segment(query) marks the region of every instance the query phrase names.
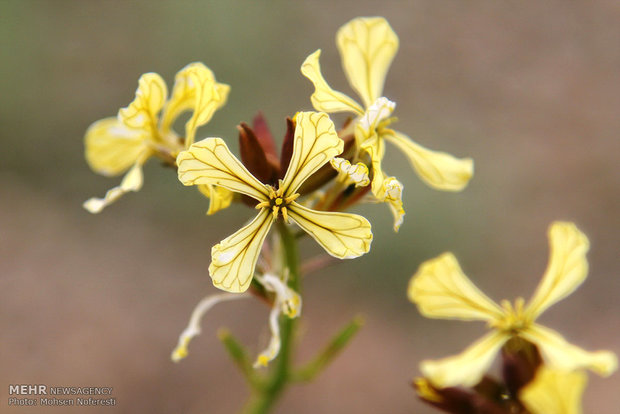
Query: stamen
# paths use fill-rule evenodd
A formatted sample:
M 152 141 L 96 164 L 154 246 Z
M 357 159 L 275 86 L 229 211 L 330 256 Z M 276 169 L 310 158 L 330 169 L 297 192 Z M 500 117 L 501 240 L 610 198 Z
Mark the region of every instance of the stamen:
M 281 210 L 282 215 L 285 222 L 288 224 L 289 222 L 288 218 L 287 209 L 286 207 L 282 207 Z
M 264 201 L 259 203 L 254 207 L 257 209 L 265 208 L 270 206 L 270 202 L 268 201 Z

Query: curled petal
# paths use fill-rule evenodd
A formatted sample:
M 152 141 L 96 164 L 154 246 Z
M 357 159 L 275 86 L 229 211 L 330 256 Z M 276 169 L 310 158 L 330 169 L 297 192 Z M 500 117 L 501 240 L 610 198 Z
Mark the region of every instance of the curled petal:
M 356 140 L 358 140 L 361 150 L 368 154 L 371 160 L 371 164 L 373 173 L 371 190 L 374 196 L 381 199 L 381 190 L 386 176 L 382 169 L 382 160 L 385 153 L 385 145 L 383 141 L 374 130 L 370 130 L 370 135 L 366 136 L 363 128 L 359 122 L 356 126 L 355 132 Z
M 560 334 L 553 330 L 533 323 L 532 326 L 522 331 L 519 335 L 523 338 L 537 345 L 542 353 L 544 359 L 550 367 L 561 370 L 570 371 L 578 369 L 589 369 L 603 376 L 610 376 L 617 368 L 617 359 L 616 355 L 608 351 L 603 351 L 589 352 L 582 349 L 567 342 Z
M 281 346 L 279 323 L 278 319 L 281 312 L 281 307 L 275 306 L 270 310 L 269 325 L 271 333 L 271 339 L 266 349 L 259 354 L 254 364 L 254 368 L 262 367 L 266 367 L 268 363 L 277 357 Z
M 450 253 L 445 253 L 438 257 L 424 262 L 410 281 L 408 289 L 408 298 L 417 305 L 420 312 L 425 316 L 431 318 L 442 318 L 449 319 L 495 321 L 500 319 L 503 315 L 501 308 L 477 288 L 462 271 L 455 257 Z
M 136 192 L 141 189 L 143 182 L 142 164 L 138 161 L 127 173 L 122 180 L 120 185 L 109 190 L 107 192 L 103 198 L 91 198 L 83 203 L 83 207 L 91 213 L 95 214 L 101 212 L 106 207 L 116 201 L 126 193 L 132 191 Z
M 203 316 L 214 306 L 218 303 L 226 301 L 251 297 L 247 294 L 243 294 L 221 293 L 222 294 L 211 295 L 204 298 L 200 301 L 193 311 L 188 325 L 181 334 L 179 338 L 178 343 L 171 355 L 172 361 L 177 362 L 185 358 L 188 354 L 188 347 L 189 343 L 193 338 L 201 333 L 200 323 Z
M 318 112 L 300 112 L 296 116 L 293 153 L 281 187 L 284 191 L 284 196 L 291 196 L 296 192 L 304 181 L 334 157 L 342 153 L 344 146 L 343 140 L 339 138 L 335 131 L 334 124 L 326 113 Z
M 330 162 L 333 168 L 337 170 L 344 178 L 347 182 L 354 183 L 356 187 L 364 187 L 370 184 L 368 167 L 364 164 L 360 162 L 354 165 L 353 165 L 347 160 L 343 158 L 335 157 Z
M 402 134 L 391 130 L 388 130 L 381 136 L 396 145 L 408 158 L 412 166 L 425 183 L 434 188 L 447 191 L 459 191 L 465 188 L 473 174 L 473 161 L 469 158 L 458 159 L 447 153 L 432 151 L 421 146 L 413 142 L 406 136 Z
M 316 211 L 305 207 L 293 201 L 289 206 L 288 216 L 308 233 L 331 255 L 341 259 L 345 259 L 358 257 L 368 252 L 372 241 L 371 224 L 363 217 L 355 214 Z
M 119 110 L 118 117 L 119 121 L 129 128 L 137 129 L 149 132 L 154 140 L 157 135 L 158 112 L 162 109 L 167 97 L 167 88 L 163 79 L 157 73 L 146 73 L 139 78 L 139 85 L 136 91 L 135 98 L 128 106 Z
M 102 175 L 111 176 L 118 175 L 130 168 L 147 149 L 148 145 L 149 136 L 143 131 L 128 128 L 123 124 L 119 122 L 117 118 L 106 118 L 93 123 L 88 129 L 85 136 L 85 155 L 87 161 L 92 170 Z
M 397 232 L 403 222 L 405 213 L 402 200 L 403 185 L 393 177 L 391 177 L 383 181 L 382 189 L 379 196 L 382 201 L 387 203 L 394 218 L 394 222 L 393 229 Z
M 257 279 L 267 290 L 275 293 L 275 306 L 280 306 L 283 313 L 290 318 L 298 317 L 301 313 L 302 302 L 299 294 L 289 287 L 287 286 L 286 282 L 276 276 L 269 274 L 265 274 L 262 276 L 256 276 Z
M 369 107 L 382 93 L 386 75 L 399 46 L 398 38 L 386 20 L 381 17 L 355 18 L 340 28 L 336 37 L 336 41 L 341 57 L 344 71 L 351 85 L 363 99 L 365 107 Z
M 582 397 L 587 381 L 587 377 L 585 373 L 580 371 L 570 372 L 554 370 L 542 367 L 538 371 L 534 380 L 527 385 L 521 390 L 519 399 L 526 407 L 531 414 L 547 414 L 551 413 L 572 414 L 582 414 Z
M 368 135 L 377 128 L 378 124 L 389 117 L 395 108 L 396 104 L 384 97 L 380 97 L 368 108 L 364 115 L 360 118 L 359 123 L 361 127 L 366 131 Z
M 433 385 L 439 388 L 444 388 L 462 385 L 467 387 L 473 386 L 479 382 L 493 361 L 498 351 L 509 338 L 509 336 L 501 332 L 494 331 L 487 334 L 473 344 L 460 354 L 435 361 L 427 360 L 421 362 L 420 367 L 422 374 L 431 381 Z
M 206 214 L 211 215 L 230 206 L 232 202 L 234 194 L 233 192 L 225 188 L 217 186 L 207 184 L 197 186 L 199 191 L 205 196 L 210 199 L 209 209 Z
M 363 109 L 354 100 L 342 93 L 334 90 L 330 87 L 322 76 L 319 61 L 321 50 L 319 49 L 307 57 L 301 67 L 302 74 L 310 80 L 314 84 L 315 90 L 311 97 L 312 104 L 317 111 L 321 111 L 329 113 L 342 112 L 353 112 L 360 115 L 364 113 Z
M 529 303 L 526 311 L 531 319 L 535 319 L 546 309 L 567 296 L 580 286 L 586 278 L 588 270 L 586 255 L 589 249 L 589 242 L 587 238 L 573 223 L 561 222 L 555 222 L 550 226 L 548 234 L 550 247 L 550 259 L 545 273 L 537 289 Z
M 244 292 L 249 287 L 263 242 L 273 222 L 273 218 L 269 209 L 262 209 L 257 216 L 248 224 L 212 248 L 212 260 L 209 268 L 209 272 L 215 286 L 220 289 L 231 292 Z
M 180 153 L 177 158 L 179 180 L 185 185 L 198 185 L 203 184 L 220 186 L 235 192 L 240 192 L 261 201 L 269 200 L 269 193 L 265 185 L 255 178 L 230 151 L 224 141 L 220 138 L 208 138 L 194 144 L 187 150 Z

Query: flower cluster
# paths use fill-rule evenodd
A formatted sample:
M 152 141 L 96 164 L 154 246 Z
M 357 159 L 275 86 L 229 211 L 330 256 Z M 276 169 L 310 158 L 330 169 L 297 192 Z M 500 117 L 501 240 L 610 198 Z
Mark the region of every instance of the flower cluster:
M 404 220 L 403 184 L 384 169 L 385 143 L 391 143 L 404 154 L 419 177 L 432 188 L 445 191 L 464 190 L 473 174 L 473 161 L 425 148 L 393 128 L 395 103 L 383 95 L 386 76 L 399 47 L 399 39 L 386 20 L 380 17 L 356 18 L 337 30 L 336 41 L 347 80 L 361 102 L 331 88 L 321 73 L 319 49 L 309 55 L 301 65 L 301 72 L 315 86 L 310 100 L 315 111 L 292 110 L 279 154 L 265 118 L 259 113 L 250 125 L 242 122 L 238 125 L 240 156 L 234 156 L 224 138 L 212 137 L 196 141 L 197 128 L 208 123 L 227 100 L 230 86 L 217 82 L 211 70 L 201 63 L 192 63 L 177 73 L 170 98 L 164 80 L 154 72 L 141 75 L 134 100 L 114 118 L 106 118 L 92 124 L 85 136 L 86 160 L 96 173 L 111 176 L 126 173 L 120 185 L 109 190 L 103 198 L 92 198 L 83 204 L 90 213 L 98 213 L 129 191 L 138 191 L 143 183 L 142 165 L 153 156 L 175 169 L 182 185 L 195 186 L 210 200 L 207 215 L 212 215 L 237 201 L 257 211 L 253 219 L 212 247 L 208 272 L 215 287 L 226 292 L 207 296 L 197 305 L 171 356 L 175 362 L 187 357 L 190 340 L 199 334 L 202 316 L 217 303 L 256 296 L 269 305 L 270 342 L 251 365 L 246 363 L 244 351 L 233 340 L 227 339 L 231 354 L 248 376 L 250 384 L 260 383 L 248 370 L 266 366 L 291 344 L 292 321 L 301 315 L 300 276 L 295 240 L 308 234 L 331 258 L 350 259 L 369 253 L 373 236 L 370 222 L 363 216 L 346 211 L 363 202 L 386 203 L 393 216 L 393 230 L 398 231 Z M 539 287 L 526 305 L 524 298 L 494 303 L 466 277 L 451 252 L 423 263 L 409 284 L 408 297 L 426 317 L 485 321 L 492 330 L 460 354 L 436 361 L 424 360 L 420 366 L 422 376 L 413 382 L 421 399 L 442 410 L 455 413 L 577 413 L 586 379 L 581 370 L 588 369 L 609 376 L 618 366 L 615 355 L 607 351 L 589 352 L 567 342 L 560 334 L 535 322 L 542 312 L 577 289 L 587 276 L 588 239 L 571 223 L 556 222 L 549 230 L 551 257 Z M 289 378 L 310 378 L 342 347 L 357 328 L 357 322 L 340 333 L 315 363 L 295 375 L 285 364 L 276 370 L 269 385 L 256 385 L 257 394 L 269 393 L 272 400 Z M 503 380 L 496 380 L 485 374 L 500 351 L 503 363 Z M 192 112 L 182 135 L 172 128 L 181 113 Z M 353 116 L 338 128 L 329 115 L 343 111 Z M 291 233 L 293 223 L 303 231 Z

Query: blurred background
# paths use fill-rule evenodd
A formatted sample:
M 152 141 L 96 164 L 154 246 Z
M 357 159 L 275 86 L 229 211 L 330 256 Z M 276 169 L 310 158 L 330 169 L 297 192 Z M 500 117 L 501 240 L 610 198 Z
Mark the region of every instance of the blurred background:
M 245 383 L 216 338 L 218 328 L 227 327 L 256 354 L 268 342 L 267 308 L 256 300 L 220 304 L 202 320 L 203 334 L 191 343 L 189 357 L 176 365 L 168 358 L 197 301 L 215 291 L 207 273 L 211 246 L 236 230 L 254 214 L 240 204 L 207 218 L 208 200 L 178 182 L 175 173 L 152 160 L 145 168 L 145 186 L 93 217 L 80 206 L 90 196 L 101 196 L 121 180 L 92 174 L 83 158 L 83 133 L 92 122 L 113 115 L 132 100 L 140 74 L 151 71 L 161 74 L 171 88 L 175 73 L 189 62 L 202 61 L 232 88 L 228 103 L 197 136 L 221 136 L 237 149 L 236 125 L 262 110 L 279 140 L 285 129 L 284 118 L 299 110 L 310 110 L 311 85 L 298 70 L 307 55 L 321 47 L 323 73 L 332 87 L 355 96 L 346 83 L 333 37 L 340 26 L 356 16 L 385 15 L 400 38 L 401 45 L 385 84 L 385 95 L 397 103 L 398 129 L 427 147 L 475 159 L 475 176 L 463 193 L 442 193 L 424 186 L 399 152 L 389 147 L 386 168 L 405 183 L 406 220 L 397 235 L 392 230 L 390 213 L 384 206 L 367 205 L 356 210 L 372 220 L 375 237 L 370 254 L 306 276 L 303 323 L 298 360 L 305 361 L 343 325 L 360 313 L 367 323 L 348 348 L 313 384 L 290 388 L 276 409 L 276 413 L 432 413 L 416 397 L 410 383 L 422 359 L 444 357 L 461 351 L 484 332 L 483 324 L 423 319 L 406 297 L 407 282 L 422 261 L 452 250 L 471 279 L 494 299 L 529 297 L 543 274 L 548 256 L 547 227 L 555 219 L 574 221 L 591 238 L 590 277 L 576 293 L 547 311 L 540 320 L 583 348 L 620 350 L 620 280 L 618 250 L 620 191 L 620 23 L 620 3 L 614 0 L 521 2 L 515 1 L 241 1 L 0 1 L 0 200 L 0 412 L 7 411 L 8 384 L 30 383 L 65 386 L 112 386 L 116 408 L 89 408 L 87 412 L 235 413 L 248 396 Z M 583 405 L 588 413 L 617 413 L 620 374 L 604 380 L 591 374 Z M 321 253 L 315 242 L 303 243 L 305 258 Z M 66 412 L 64 408 L 20 409 L 24 412 Z

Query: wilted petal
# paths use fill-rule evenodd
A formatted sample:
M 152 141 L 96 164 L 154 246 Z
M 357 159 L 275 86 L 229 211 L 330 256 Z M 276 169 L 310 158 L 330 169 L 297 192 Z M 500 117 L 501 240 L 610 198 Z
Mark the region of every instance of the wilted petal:
M 520 400 L 532 414 L 582 414 L 582 397 L 587 381 L 587 377 L 584 372 L 577 371 L 573 372 L 559 371 L 541 367 L 538 371 L 534 380 L 521 390 L 520 395 Z
M 353 112 L 360 115 L 364 113 L 363 109 L 354 100 L 342 93 L 334 90 L 330 87 L 322 76 L 319 61 L 321 50 L 319 49 L 307 57 L 301 67 L 301 73 L 305 76 L 314 84 L 315 90 L 311 97 L 312 104 L 317 111 L 321 111 L 329 113 L 342 112 Z
M 403 222 L 405 213 L 402 200 L 403 185 L 393 177 L 391 177 L 383 181 L 382 188 L 380 196 L 383 202 L 387 202 L 394 219 L 393 229 L 397 232 Z
M 385 146 L 384 142 L 377 134 L 375 130 L 371 130 L 369 135 L 367 137 L 363 128 L 359 122 L 355 129 L 355 133 L 356 139 L 359 143 L 361 150 L 367 153 L 371 160 L 372 171 L 373 171 L 371 191 L 375 197 L 381 199 L 381 191 L 386 175 L 383 171 L 381 166 L 383 157 L 385 153 Z
M 545 273 L 537 289 L 525 310 L 531 319 L 535 319 L 546 309 L 567 296 L 580 286 L 586 278 L 588 270 L 588 265 L 586 257 L 589 247 L 589 242 L 587 238 L 573 223 L 561 222 L 555 222 L 550 226 L 548 234 L 550 249 L 550 259 Z
M 261 201 L 270 198 L 266 186 L 256 179 L 230 151 L 224 141 L 220 138 L 208 138 L 194 144 L 187 150 L 180 153 L 177 158 L 179 180 L 185 185 L 198 185 L 203 184 L 220 186 L 236 192 L 242 193 Z
M 119 122 L 117 118 L 106 118 L 93 123 L 88 129 L 85 136 L 85 153 L 86 159 L 90 167 L 96 172 L 103 175 L 110 176 L 117 175 L 125 171 L 134 164 L 138 159 L 148 148 L 149 135 L 145 132 L 140 130 L 130 129 Z
M 410 281 L 408 289 L 408 298 L 417 305 L 420 312 L 425 316 L 432 318 L 493 321 L 501 318 L 503 314 L 501 308 L 478 289 L 467 277 L 461 269 L 455 257 L 450 253 L 445 253 L 438 257 L 424 262 Z
M 248 288 L 252 279 L 259 254 L 265 238 L 273 222 L 273 218 L 270 209 L 262 209 L 254 220 L 212 248 L 212 261 L 209 267 L 209 272 L 215 286 L 223 290 L 231 292 L 243 292 Z
M 501 332 L 494 331 L 487 334 L 469 347 L 465 351 L 458 355 L 434 361 L 428 360 L 422 361 L 420 365 L 421 373 L 431 381 L 433 385 L 439 388 L 443 388 L 457 386 L 461 385 L 466 387 L 473 386 L 479 382 L 493 361 L 498 351 L 509 338 L 509 336 Z
M 398 38 L 386 20 L 381 17 L 355 18 L 340 28 L 336 37 L 337 44 L 342 60 L 344 70 L 351 85 L 363 99 L 365 107 L 369 107 L 382 93 L 386 75 L 399 46 Z
M 163 79 L 157 73 L 146 73 L 140 77 L 138 89 L 136 90 L 135 99 L 125 108 L 120 109 L 118 115 L 118 120 L 129 128 L 138 129 L 148 132 L 153 139 L 157 138 L 158 114 L 165 102 L 167 97 L 167 88 Z
M 345 213 L 315 211 L 294 202 L 288 206 L 288 216 L 313 237 L 330 255 L 342 259 L 358 257 L 368 252 L 372 241 L 371 225 L 363 216 Z
M 367 166 L 361 162 L 353 165 L 347 160 L 343 158 L 335 157 L 330 162 L 333 168 L 339 172 L 346 182 L 354 183 L 356 187 L 364 187 L 370 184 L 370 180 L 368 176 L 369 172 Z
M 262 367 L 266 367 L 268 363 L 277 357 L 281 346 L 279 323 L 278 319 L 281 312 L 281 307 L 275 306 L 270 310 L 269 323 L 271 334 L 270 341 L 266 349 L 259 354 L 254 364 L 254 368 Z
M 312 112 L 301 112 L 296 115 L 293 154 L 281 187 L 285 188 L 284 196 L 289 196 L 295 193 L 304 181 L 334 157 L 342 153 L 344 146 L 343 140 L 339 138 L 334 128 L 334 124 L 326 113 Z
M 198 190 L 210 200 L 209 208 L 206 215 L 211 215 L 216 213 L 216 212 L 229 207 L 232 202 L 234 196 L 233 192 L 223 187 L 206 184 L 198 185 Z
M 408 158 L 412 166 L 421 178 L 425 182 L 430 186 L 437 189 L 449 191 L 459 191 L 465 188 L 473 174 L 473 161 L 469 158 L 456 158 L 451 155 L 444 152 L 438 152 L 427 149 L 413 142 L 406 136 L 402 134 L 391 130 L 388 130 L 381 136 L 396 145 Z
M 520 332 L 520 336 L 538 346 L 544 359 L 551 368 L 562 370 L 590 369 L 600 375 L 605 376 L 611 375 L 617 368 L 617 359 L 616 355 L 608 351 L 603 351 L 589 352 L 582 349 L 567 342 L 560 334 L 553 330 L 533 323 L 530 327 Z
M 115 187 L 107 191 L 103 198 L 92 198 L 83 203 L 83 207 L 91 213 L 95 214 L 101 212 L 106 207 L 116 201 L 122 196 L 128 192 L 133 191 L 135 192 L 141 189 L 143 182 L 142 164 L 138 161 L 127 173 L 121 182 L 120 186 Z
M 251 297 L 248 293 L 244 294 L 220 293 L 222 294 L 211 295 L 206 297 L 200 301 L 193 311 L 188 325 L 179 337 L 178 343 L 171 355 L 171 359 L 175 362 L 178 362 L 188 356 L 188 347 L 189 343 L 193 338 L 201 333 L 200 323 L 203 316 L 214 306 L 218 303 L 226 301 Z

